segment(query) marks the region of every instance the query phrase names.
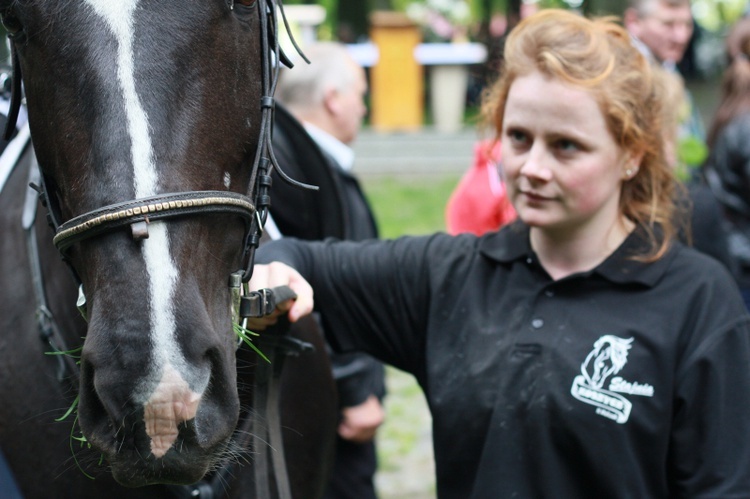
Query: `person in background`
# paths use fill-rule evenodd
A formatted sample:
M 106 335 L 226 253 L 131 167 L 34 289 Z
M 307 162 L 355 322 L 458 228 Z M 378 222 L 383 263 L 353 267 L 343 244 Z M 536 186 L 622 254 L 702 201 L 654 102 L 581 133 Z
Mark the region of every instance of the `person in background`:
M 514 220 L 516 216 L 515 212 L 508 198 L 500 164 L 501 147 L 499 142 L 490 140 L 477 142 L 474 149 L 474 159 L 472 167 L 464 174 L 447 202 L 445 215 L 447 233 L 456 234 L 467 232 L 480 235 L 490 231 L 495 231 Z
M 704 165 L 703 172 L 707 182 L 722 207 L 724 222 L 729 230 L 729 250 L 737 266 L 736 276 L 746 304 L 750 310 L 750 18 L 744 17 L 734 25 L 726 39 L 726 51 L 729 64 L 723 75 L 720 100 L 708 133 L 709 156 Z
M 691 10 L 690 0 L 629 0 L 629 5 L 623 16 L 623 23 L 637 49 L 654 64 L 672 72 L 678 72 L 677 65 L 683 58 L 694 30 L 694 22 Z M 706 152 L 705 141 L 705 125 L 690 93 L 686 89 L 684 106 L 687 111 L 682 114 L 679 131 L 678 143 L 688 144 L 695 152 L 689 160 L 688 167 L 697 168 L 704 161 Z
M 311 240 L 317 240 L 332 237 L 353 240 L 376 239 L 378 232 L 372 211 L 352 171 L 355 156 L 350 146 L 356 138 L 366 111 L 364 98 L 368 89 L 364 71 L 352 58 L 343 44 L 322 42 L 306 46 L 304 51 L 310 62 L 309 66 L 301 61 L 292 69 L 283 71 L 276 90 L 277 106 L 274 146 L 280 166 L 289 175 L 297 180 L 320 186 L 320 191 L 302 191 L 289 186 L 278 178 L 274 179 L 271 217 L 282 235 Z M 374 476 L 377 468 L 375 437 L 377 429 L 384 420 L 383 398 L 385 394 L 384 366 L 365 353 L 332 354 L 331 359 L 338 392 L 341 415 L 336 444 L 336 458 L 332 475 L 325 497 L 329 499 L 362 499 L 375 498 Z M 326 314 L 322 314 L 321 320 L 323 329 L 331 327 Z
M 314 301 L 332 322 L 326 331 L 333 346 L 342 351 L 361 350 L 414 375 L 424 391 L 432 413 L 438 496 L 444 499 L 499 497 L 750 497 L 750 436 L 747 403 L 750 398 L 750 319 L 732 277 L 721 264 L 674 239 L 674 177 L 664 158 L 660 100 L 648 62 L 631 44 L 628 34 L 611 19 L 590 20 L 568 11 L 548 9 L 521 21 L 506 40 L 503 71 L 484 107 L 500 138 L 508 192 L 519 218 L 515 223 L 483 236 L 438 234 L 368 242 L 279 240 L 259 248 L 251 289 L 288 284 L 299 297 L 282 303 L 271 317 L 251 321 L 259 331 L 283 313 L 293 322 L 311 311 Z
M 653 63 L 660 65 L 669 70 L 674 70 L 678 62 L 683 58 L 694 29 L 694 24 L 689 0 L 631 0 L 623 16 L 623 24 L 630 34 L 636 47 Z
M 679 184 L 676 194 L 677 208 L 675 223 L 678 228 L 681 241 L 718 260 L 731 272 L 735 273 L 735 263 L 729 251 L 728 233 L 723 224 L 716 222 L 722 219 L 721 207 L 698 170 L 688 168 L 684 153 L 680 150 L 679 133 L 680 124 L 688 111 L 686 103 L 684 79 L 677 73 L 654 66 L 652 71 L 661 94 L 665 161 L 673 168 Z

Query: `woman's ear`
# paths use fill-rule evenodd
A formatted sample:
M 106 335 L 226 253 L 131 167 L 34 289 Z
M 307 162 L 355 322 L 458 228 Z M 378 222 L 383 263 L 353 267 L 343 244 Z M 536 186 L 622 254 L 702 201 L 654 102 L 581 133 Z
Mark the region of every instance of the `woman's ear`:
M 622 164 L 622 176 L 624 180 L 629 180 L 635 177 L 639 170 L 644 155 L 643 152 L 639 152 L 635 153 L 627 153 Z

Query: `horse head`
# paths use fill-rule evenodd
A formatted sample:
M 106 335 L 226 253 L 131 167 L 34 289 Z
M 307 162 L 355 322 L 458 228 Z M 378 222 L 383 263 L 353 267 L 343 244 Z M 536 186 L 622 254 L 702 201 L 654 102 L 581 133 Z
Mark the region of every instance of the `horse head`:
M 581 367 L 583 376 L 587 379 L 589 385 L 598 388 L 602 388 L 610 376 L 617 373 L 624 367 L 627 362 L 628 353 L 632 345 L 633 338 L 625 339 L 612 335 L 604 335 L 597 340 L 594 344 L 594 348 L 588 355 Z
M 81 428 L 89 443 L 105 455 L 117 480 L 127 486 L 198 481 L 225 454 L 239 415 L 229 275 L 246 265 L 246 240 L 256 212 L 247 197 L 256 191 L 255 159 L 262 119 L 263 60 L 268 39 L 261 29 L 275 8 L 265 0 L 185 0 L 179 3 L 153 0 L 0 0 L 3 22 L 11 35 L 17 67 L 23 76 L 32 139 L 48 195 L 51 214 L 62 224 L 55 240 L 83 286 L 89 326 L 82 350 L 78 413 Z

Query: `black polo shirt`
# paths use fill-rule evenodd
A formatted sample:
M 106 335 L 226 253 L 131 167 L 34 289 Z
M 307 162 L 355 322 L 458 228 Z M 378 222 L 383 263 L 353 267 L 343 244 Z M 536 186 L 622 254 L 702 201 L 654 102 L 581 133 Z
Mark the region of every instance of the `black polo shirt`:
M 297 268 L 313 285 L 317 305 L 339 333 L 329 341 L 342 350 L 363 350 L 414 375 L 424 390 L 432 413 L 438 492 L 440 498 L 571 497 L 750 497 L 750 390 L 750 327 L 744 305 L 730 276 L 716 261 L 676 243 L 660 261 L 644 263 L 631 259 L 646 243 L 642 231 L 632 233 L 616 252 L 594 270 L 553 281 L 539 263 L 529 244 L 528 227 L 518 224 L 481 237 L 438 235 L 359 244 L 332 242 L 306 244 L 287 240 L 259 249 L 258 261 L 282 260 Z

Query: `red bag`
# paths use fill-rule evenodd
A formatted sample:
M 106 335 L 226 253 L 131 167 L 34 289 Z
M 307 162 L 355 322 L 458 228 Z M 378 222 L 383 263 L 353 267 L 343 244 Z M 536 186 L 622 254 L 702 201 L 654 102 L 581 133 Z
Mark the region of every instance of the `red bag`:
M 479 141 L 474 148 L 474 159 L 472 168 L 465 173 L 449 198 L 446 208 L 446 226 L 448 233 L 453 234 L 468 232 L 480 235 L 489 231 L 494 231 L 516 219 L 516 213 L 507 196 L 505 185 L 500 176 L 499 168 L 500 156 L 500 143 L 496 141 Z

